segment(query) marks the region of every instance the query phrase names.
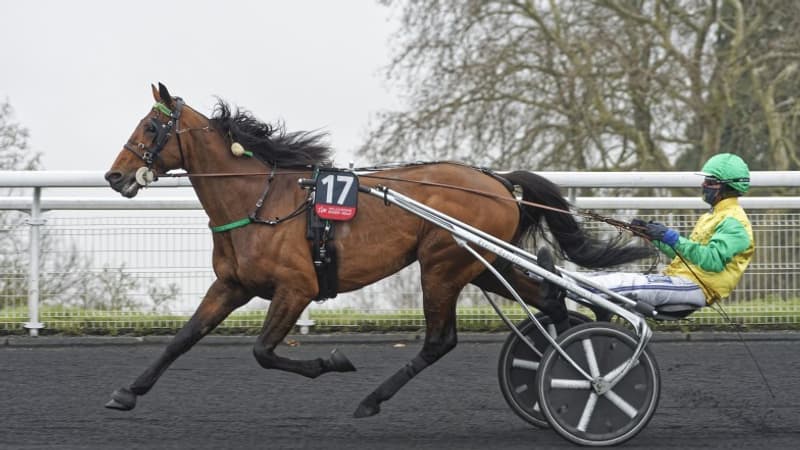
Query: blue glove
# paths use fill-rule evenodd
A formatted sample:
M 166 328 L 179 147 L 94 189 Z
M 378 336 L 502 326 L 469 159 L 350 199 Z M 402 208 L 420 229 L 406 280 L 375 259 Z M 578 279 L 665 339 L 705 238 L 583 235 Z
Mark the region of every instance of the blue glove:
M 662 223 L 650 221 L 646 226 L 646 233 L 651 240 L 658 240 L 672 247 L 678 242 L 680 235 L 676 230 L 669 228 Z

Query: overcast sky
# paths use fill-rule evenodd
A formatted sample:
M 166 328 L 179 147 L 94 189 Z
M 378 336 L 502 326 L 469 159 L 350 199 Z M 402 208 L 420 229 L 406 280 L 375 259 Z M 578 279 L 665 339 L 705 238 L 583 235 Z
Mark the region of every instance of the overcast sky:
M 153 104 L 150 83 L 164 82 L 173 94 L 209 116 L 217 96 L 249 110 L 268 123 L 283 119 L 289 131 L 320 129 L 328 132 L 338 165 L 346 165 L 365 136 L 369 117 L 378 111 L 397 106 L 396 93 L 389 90 L 380 70 L 389 62 L 389 36 L 396 26 L 390 19 L 391 11 L 372 0 L 276 0 L 256 1 L 234 0 L 147 0 L 125 1 L 81 0 L 0 0 L 0 99 L 7 99 L 14 109 L 16 121 L 29 129 L 31 150 L 41 152 L 46 170 L 107 170 L 135 126 Z M 356 160 L 357 166 L 372 162 Z

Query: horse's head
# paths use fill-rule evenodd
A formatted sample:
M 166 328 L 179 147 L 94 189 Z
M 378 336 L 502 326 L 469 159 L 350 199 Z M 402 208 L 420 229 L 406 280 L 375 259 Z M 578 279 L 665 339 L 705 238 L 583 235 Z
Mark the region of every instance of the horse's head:
M 153 85 L 152 90 L 156 103 L 144 118 L 140 121 L 105 177 L 114 190 L 129 198 L 134 197 L 140 188 L 147 185 L 156 179 L 158 174 L 183 167 L 184 161 L 179 134 L 181 115 L 184 103 L 181 98 L 171 96 L 166 87 L 160 83 L 157 90 Z

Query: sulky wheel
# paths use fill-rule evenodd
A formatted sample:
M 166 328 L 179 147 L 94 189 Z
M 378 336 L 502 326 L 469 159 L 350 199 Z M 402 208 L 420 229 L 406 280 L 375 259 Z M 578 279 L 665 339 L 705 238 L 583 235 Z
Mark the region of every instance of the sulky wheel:
M 635 436 L 646 426 L 656 409 L 660 394 L 660 376 L 658 366 L 651 352 L 646 347 L 637 364 L 615 385 L 605 392 L 596 392 L 594 384 L 581 375 L 555 348 L 550 348 L 542 357 L 536 383 L 542 412 L 552 427 L 563 437 L 577 444 L 591 446 L 603 446 L 619 444 Z M 572 328 L 559 337 L 558 343 L 583 371 L 595 378 L 608 377 L 607 381 L 613 381 L 615 370 L 619 374 L 634 353 L 639 339 L 629 331 L 619 325 L 603 322 L 593 322 Z
M 548 422 L 541 412 L 538 405 L 539 399 L 535 385 L 536 373 L 541 356 L 550 345 L 531 319 L 526 319 L 517 326 L 523 334 L 529 337 L 539 351 L 539 355 L 535 352 L 513 332 L 510 333 L 501 350 L 498 366 L 498 377 L 501 390 L 506 401 L 513 411 L 527 422 L 539 427 L 549 427 Z M 549 317 L 539 312 L 536 317 L 552 337 L 556 337 L 555 327 Z M 587 317 L 577 312 L 569 311 L 569 317 L 570 325 L 574 326 L 592 321 Z

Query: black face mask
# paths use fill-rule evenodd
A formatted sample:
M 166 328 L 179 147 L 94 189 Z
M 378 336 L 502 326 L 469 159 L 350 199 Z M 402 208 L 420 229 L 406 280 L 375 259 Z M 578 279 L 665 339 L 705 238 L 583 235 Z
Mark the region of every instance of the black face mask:
M 702 197 L 705 202 L 713 207 L 718 200 L 719 193 L 720 195 L 721 186 L 713 186 L 715 187 L 707 186 L 703 186 L 702 191 Z

